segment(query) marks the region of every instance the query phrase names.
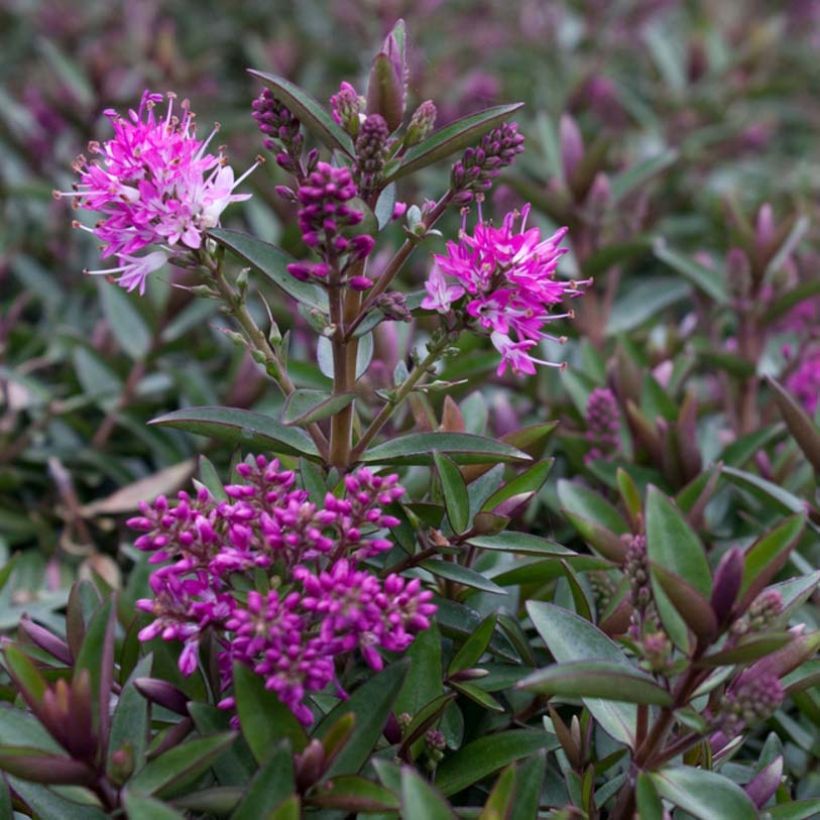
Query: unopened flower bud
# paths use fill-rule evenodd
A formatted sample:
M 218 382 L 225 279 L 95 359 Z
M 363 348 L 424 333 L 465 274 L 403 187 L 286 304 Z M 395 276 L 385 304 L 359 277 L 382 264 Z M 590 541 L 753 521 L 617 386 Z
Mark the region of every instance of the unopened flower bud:
M 326 753 L 320 740 L 314 738 L 302 752 L 294 756 L 295 779 L 299 791 L 304 791 L 318 781 L 324 772 L 326 765 Z
M 134 681 L 135 687 L 146 699 L 175 713 L 184 716 L 188 715 L 187 705 L 190 700 L 180 689 L 165 681 L 153 678 L 139 678 Z
M 408 147 L 418 144 L 428 137 L 434 128 L 437 116 L 437 110 L 435 105 L 430 99 L 420 104 L 412 116 L 404 138 L 404 144 Z
M 358 183 L 361 196 L 365 198 L 376 188 L 380 179 L 384 165 L 389 135 L 388 127 L 383 117 L 378 114 L 370 114 L 362 125 L 356 141 L 356 153 L 355 176 Z
M 711 605 L 719 626 L 727 622 L 741 586 L 744 562 L 743 551 L 737 546 L 727 551 L 722 558 L 715 572 L 711 600 Z
M 122 785 L 129 779 L 134 769 L 134 760 L 133 747 L 130 742 L 126 742 L 123 746 L 115 750 L 111 755 L 110 761 L 107 773 L 110 780 L 116 785 Z
M 583 159 L 584 155 L 584 143 L 578 126 L 572 115 L 565 114 L 560 117 L 559 136 L 562 166 L 565 178 L 569 183 L 572 179 L 576 169 Z
M 364 105 L 364 100 L 350 83 L 342 81 L 339 91 L 330 98 L 332 116 L 335 122 L 351 135 L 355 137 L 358 133 L 360 125 L 360 113 Z

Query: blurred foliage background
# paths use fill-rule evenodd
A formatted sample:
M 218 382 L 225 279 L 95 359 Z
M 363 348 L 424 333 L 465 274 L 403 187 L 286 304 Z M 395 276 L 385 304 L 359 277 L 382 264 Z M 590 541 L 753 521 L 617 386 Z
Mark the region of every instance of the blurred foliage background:
M 121 552 L 118 518 L 139 500 L 179 487 L 194 471 L 203 444 L 180 432 L 147 427 L 150 418 L 183 405 L 218 404 L 269 409 L 276 400 L 256 366 L 227 339 L 213 303 L 192 299 L 183 270 L 153 276 L 148 299 L 139 300 L 80 272 L 101 266 L 93 242 L 70 226 L 71 214 L 50 193 L 72 185 L 72 162 L 89 140 L 107 136 L 103 109 L 132 107 L 145 87 L 190 98 L 205 133 L 218 120 L 234 167 L 242 171 L 263 147 L 248 108 L 258 89 L 245 69 L 250 66 L 290 77 L 325 101 L 345 78 L 362 87 L 374 48 L 397 18 L 405 17 L 411 37 L 411 106 L 431 97 L 439 107 L 439 124 L 495 103 L 522 99 L 529 150 L 488 204 L 490 214 L 530 200 L 544 225 L 566 222 L 573 228 L 573 266 L 596 276 L 597 312 L 581 315 L 565 355 L 574 365 L 565 377 L 546 371 L 525 384 L 491 378 L 495 361 L 474 338 L 442 377 L 467 380 L 456 391 L 468 429 L 503 433 L 524 423 L 561 418 L 563 434 L 555 445 L 562 472 L 583 471 L 583 417 L 589 392 L 615 373 L 655 371 L 676 404 L 691 385 L 702 401 L 697 430 L 703 462 L 712 462 L 736 437 L 768 429 L 759 447 L 779 441 L 776 411 L 764 405 L 756 425 L 741 429 L 717 398 L 712 380 L 787 373 L 783 345 L 814 345 L 813 319 L 798 340 L 792 327 L 770 334 L 765 349 L 754 363 L 734 354 L 735 316 L 704 302 L 704 271 L 727 277 L 727 251 L 747 240 L 761 204 L 770 202 L 787 265 L 775 296 L 802 286 L 815 320 L 818 253 L 820 2 L 632 0 L 545 3 L 540 0 L 344 0 L 285 2 L 3 0 L 0 14 L 0 550 L 19 551 L 16 582 L 0 594 L 0 628 L 14 625 L 23 609 L 47 623 L 65 600 L 70 578 L 95 573 L 119 587 L 131 552 Z M 299 253 L 299 240 L 286 205 L 273 194 L 279 171 L 271 161 L 247 183 L 255 198 L 229 212 L 227 222 Z M 300 318 L 279 293 L 267 293 L 281 327 L 289 329 L 297 383 L 306 386 L 325 384 L 313 358 Z M 764 475 L 798 494 L 811 485 L 811 471 L 792 448 L 775 453 Z M 405 327 L 377 337 L 377 357 L 388 375 L 407 356 Z M 555 501 L 547 489 L 542 503 L 529 505 L 526 525 L 543 532 L 554 526 Z M 398 198 L 438 197 L 446 186 L 445 169 L 426 170 L 424 191 L 401 190 Z M 725 511 L 714 526 L 740 538 L 756 509 Z M 415 425 L 431 424 L 439 398 L 413 405 Z M 661 485 L 676 490 L 676 480 L 653 463 L 650 452 L 643 465 Z M 204 449 L 221 470 L 232 459 L 231 451 L 212 442 Z M 408 287 L 426 274 L 421 253 L 406 275 Z M 380 387 L 377 368 L 368 389 Z

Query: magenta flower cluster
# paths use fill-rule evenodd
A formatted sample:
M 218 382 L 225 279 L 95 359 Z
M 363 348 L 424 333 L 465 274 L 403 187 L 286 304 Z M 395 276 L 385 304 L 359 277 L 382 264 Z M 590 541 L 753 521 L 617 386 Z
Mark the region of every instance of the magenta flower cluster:
M 374 248 L 375 240 L 368 234 L 349 235 L 349 230 L 360 224 L 364 218 L 364 212 L 355 208 L 349 203 L 359 195 L 350 170 L 345 167 L 334 167 L 324 162 L 319 162 L 315 169 L 298 189 L 297 198 L 299 203 L 298 220 L 304 242 L 322 258 L 321 262 L 296 262 L 288 265 L 288 271 L 296 278 L 304 281 L 313 278 L 326 282 L 332 271 L 338 267 L 342 270 L 350 263 L 367 257 Z M 366 276 L 354 275 L 347 281 L 353 289 L 363 290 L 369 288 L 373 284 Z
M 435 608 L 419 581 L 391 575 L 383 579 L 357 564 L 393 547 L 384 531 L 400 523 L 383 509 L 404 495 L 395 475 L 379 476 L 364 468 L 346 477 L 342 497 L 328 493 L 320 507 L 297 484 L 296 472 L 282 469 L 278 461 L 257 456 L 236 467 L 242 482 L 225 487 L 226 499 L 218 500 L 202 487 L 194 496 L 182 491 L 174 503 L 163 497 L 141 506 L 140 515 L 129 520 L 129 526 L 141 533 L 135 546 L 151 553 L 150 563 L 159 565 L 149 580 L 155 597 L 138 601 L 137 606 L 155 618 L 140 634 L 141 640 L 163 639 L 183 642 L 179 668 L 188 676 L 197 668 L 200 644 L 206 632 L 212 631 L 219 647 L 218 656 L 225 692 L 223 707 L 234 705 L 229 692 L 232 666 L 237 661 L 252 668 L 305 725 L 313 720 L 305 697 L 337 684 L 335 658 L 357 650 L 372 669 L 382 668 L 380 651 L 405 651 L 418 632 L 428 627 Z M 266 580 L 264 590 L 257 589 L 260 570 Z
M 158 118 L 154 108 L 164 98 L 160 94 L 144 91 L 138 111 L 130 110 L 127 118 L 110 109 L 105 111 L 114 131 L 113 138 L 103 143 L 91 142 L 88 151 L 97 158 L 91 162 L 81 155 L 74 165 L 81 177 L 73 192 L 54 192 L 57 197 L 74 196 L 79 207 L 102 213 L 102 218 L 90 232 L 101 241 L 103 255 L 116 257 L 117 267 L 87 273 L 117 275 L 121 287 L 144 293 L 147 275 L 162 267 L 175 248 L 195 250 L 201 247 L 206 231 L 218 225 L 221 214 L 230 203 L 248 199 L 248 194 L 232 194 L 250 170 L 238 180 L 222 155 L 208 153 L 207 148 L 218 128 L 204 141 L 196 139 L 193 114 L 184 100 L 174 112 L 174 95 L 169 93 L 167 111 Z M 150 247 L 155 249 L 144 255 L 136 255 Z
M 569 281 L 555 278 L 558 261 L 567 250 L 559 246 L 568 229 L 562 228 L 545 240 L 537 227 L 525 228 L 530 207 L 526 205 L 520 214 L 514 211 L 506 215 L 500 228 L 480 220 L 471 235 L 462 230 L 459 242 L 447 242 L 445 254 L 434 255 L 435 264 L 426 283 L 427 295 L 421 304 L 423 308 L 447 314 L 459 307 L 472 327 L 488 333 L 494 346 L 502 356 L 497 373 L 502 376 L 508 366 L 516 374 L 535 374 L 535 364 L 550 365 L 554 364 L 534 357 L 533 350 L 543 338 L 554 338 L 544 333 L 544 325 L 555 320 L 571 317 L 573 313 L 551 314 L 551 310 L 565 298 L 579 295 L 588 281 Z
M 820 346 L 809 350 L 786 380 L 786 385 L 795 396 L 809 414 L 814 415 L 817 410 L 820 399 Z

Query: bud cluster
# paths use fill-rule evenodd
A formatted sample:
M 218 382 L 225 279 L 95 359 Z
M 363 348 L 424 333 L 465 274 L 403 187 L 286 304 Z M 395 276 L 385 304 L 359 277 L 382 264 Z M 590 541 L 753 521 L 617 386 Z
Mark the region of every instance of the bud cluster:
M 519 131 L 517 123 L 511 122 L 498 126 L 484 136 L 477 148 L 468 148 L 461 159 L 451 169 L 451 188 L 454 193 L 453 203 L 457 205 L 468 205 L 480 194 L 490 188 L 494 180 L 504 168 L 510 165 L 516 156 L 524 150 L 524 136 Z
M 252 668 L 304 724 L 313 721 L 305 697 L 336 682 L 336 658 L 356 651 L 373 670 L 382 668 L 380 649 L 396 652 L 406 650 L 416 633 L 427 628 L 435 607 L 418 579 L 408 581 L 395 574 L 382 579 L 357 564 L 392 547 L 383 531 L 400 523 L 382 509 L 405 494 L 395 475 L 379 476 L 364 468 L 345 477 L 342 497 L 328 492 L 321 507 L 296 485 L 297 474 L 259 456 L 236 467 L 243 482 L 224 487 L 228 499 L 220 502 L 202 487 L 194 498 L 182 491 L 175 504 L 162 496 L 152 504 L 141 504 L 141 514 L 128 522 L 141 533 L 134 545 L 151 553 L 151 564 L 164 563 L 149 578 L 154 597 L 137 601 L 137 608 L 153 615 L 154 621 L 140 632 L 141 640 L 178 640 L 184 643 L 178 666 L 188 676 L 197 668 L 200 642 L 207 632 L 215 637 L 223 691 L 222 708 L 234 707 L 229 692 L 233 664 L 239 662 Z M 260 572 L 270 575 L 262 592 L 254 588 Z
M 747 728 L 768 719 L 781 704 L 785 696 L 782 684 L 775 675 L 764 675 L 745 680 L 738 686 L 727 691 L 721 704 L 717 719 L 721 731 L 729 738 L 737 736 Z
M 745 614 L 733 623 L 730 630 L 730 634 L 735 641 L 748 634 L 761 632 L 771 627 L 773 622 L 782 613 L 782 595 L 778 590 L 770 589 L 762 591 L 749 607 Z
M 376 243 L 371 235 L 363 234 L 350 237 L 345 234 L 345 230 L 361 224 L 365 214 L 348 203 L 359 195 L 349 168 L 343 167 L 337 168 L 320 161 L 315 169 L 299 187 L 297 194 L 299 205 L 298 220 L 304 242 L 322 258 L 322 262 L 301 262 L 289 264 L 288 270 L 294 277 L 303 281 L 313 278 L 326 282 L 332 271 L 338 269 L 340 260 L 344 258 L 349 262 L 367 257 Z M 366 277 L 353 277 L 348 284 L 357 289 L 365 289 L 372 284 Z
M 300 122 L 286 106 L 277 100 L 269 89 L 265 88 L 252 104 L 252 116 L 256 121 L 261 132 L 266 135 L 264 146 L 271 151 L 277 150 L 277 163 L 286 170 L 297 174 L 304 141 L 300 128 Z
M 380 180 L 385 161 L 390 133 L 384 118 L 378 114 L 369 114 L 361 126 L 355 145 L 356 153 L 356 160 L 354 168 L 355 177 L 362 197 L 366 199 L 375 191 Z
M 590 394 L 587 402 L 586 413 L 587 432 L 586 437 L 591 444 L 591 448 L 585 457 L 587 461 L 609 458 L 618 449 L 620 428 L 620 415 L 616 399 L 612 391 L 607 388 L 595 388 Z

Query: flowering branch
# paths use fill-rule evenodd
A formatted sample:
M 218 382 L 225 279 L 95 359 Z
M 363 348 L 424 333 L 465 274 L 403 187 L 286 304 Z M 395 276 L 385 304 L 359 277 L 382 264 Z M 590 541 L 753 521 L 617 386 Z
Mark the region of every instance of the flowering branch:
M 374 438 L 389 420 L 395 411 L 427 374 L 449 344 L 454 340 L 451 333 L 444 333 L 439 341 L 430 345 L 428 354 L 409 375 L 396 392 L 394 396 L 384 405 L 365 431 L 355 447 L 351 455 L 353 461 L 358 460 Z

